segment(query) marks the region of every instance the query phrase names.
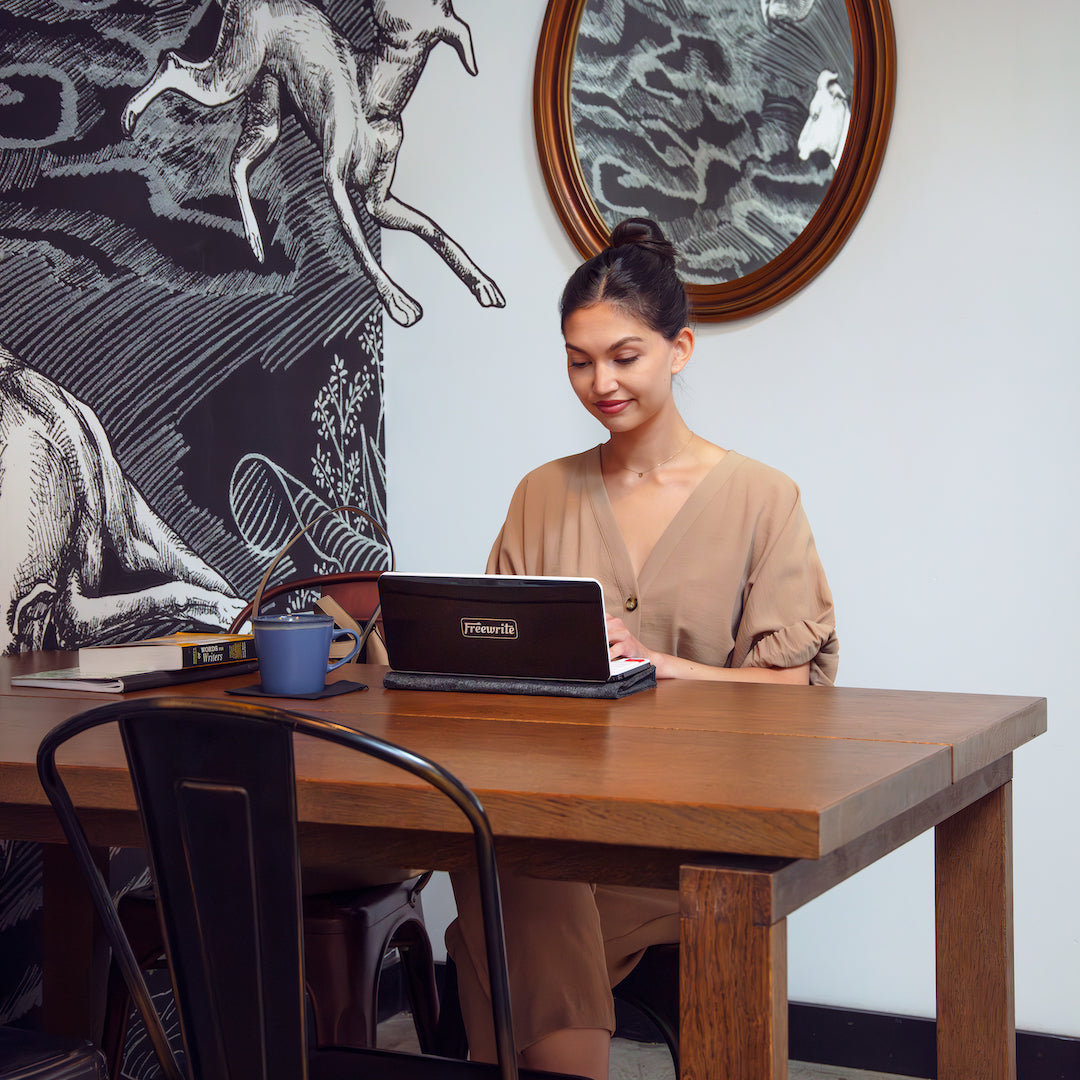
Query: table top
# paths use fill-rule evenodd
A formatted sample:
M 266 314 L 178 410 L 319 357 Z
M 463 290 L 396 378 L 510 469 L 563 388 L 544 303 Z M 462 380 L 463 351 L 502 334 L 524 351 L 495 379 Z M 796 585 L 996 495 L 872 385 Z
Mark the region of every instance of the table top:
M 498 837 L 814 859 L 847 844 L 1005 756 L 1046 729 L 1046 701 L 1041 698 L 864 689 L 670 681 L 622 700 L 604 700 L 383 690 L 383 667 L 361 666 L 332 674 L 368 683 L 368 690 L 315 701 L 275 700 L 271 703 L 364 730 L 431 757 L 471 787 L 483 802 Z M 418 830 L 461 835 L 467 826 L 445 799 L 402 773 L 336 747 L 297 738 L 298 810 L 303 824 Z M 0 811 L 6 836 L 15 822 L 50 813 L 33 768 L 38 741 L 59 720 L 120 697 L 95 693 L 10 687 L 11 674 L 75 663 L 72 653 L 0 657 Z M 86 733 L 70 744 L 59 758 L 77 806 L 130 813 L 133 801 L 116 732 L 107 729 Z M 254 682 L 250 675 L 185 685 L 182 696 L 226 699 L 225 689 Z M 124 698 L 163 696 L 164 691 L 145 691 Z

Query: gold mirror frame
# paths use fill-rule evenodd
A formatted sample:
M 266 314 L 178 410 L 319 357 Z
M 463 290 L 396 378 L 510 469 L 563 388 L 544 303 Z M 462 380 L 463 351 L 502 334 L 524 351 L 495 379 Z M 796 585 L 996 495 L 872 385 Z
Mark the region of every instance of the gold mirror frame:
M 686 285 L 693 311 L 698 320 L 723 321 L 753 315 L 781 302 L 803 287 L 835 257 L 860 217 L 870 197 L 883 160 L 893 112 L 896 71 L 895 37 L 888 0 L 845 0 L 852 32 L 855 74 L 850 125 L 844 152 L 824 199 L 804 229 L 786 249 L 762 267 L 730 282 Z M 540 161 L 549 194 L 568 234 L 583 257 L 589 257 L 606 248 L 610 234 L 585 183 L 575 147 L 570 102 L 572 69 L 579 23 L 587 0 L 549 0 L 538 49 L 533 94 L 534 123 Z

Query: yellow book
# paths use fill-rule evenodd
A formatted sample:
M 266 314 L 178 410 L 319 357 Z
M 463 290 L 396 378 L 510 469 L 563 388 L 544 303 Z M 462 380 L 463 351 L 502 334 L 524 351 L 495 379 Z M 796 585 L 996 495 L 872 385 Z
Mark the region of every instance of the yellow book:
M 254 637 L 250 634 L 198 633 L 177 633 L 123 644 L 87 646 L 79 649 L 78 666 L 84 674 L 132 674 L 142 672 L 176 670 L 217 665 L 255 659 Z

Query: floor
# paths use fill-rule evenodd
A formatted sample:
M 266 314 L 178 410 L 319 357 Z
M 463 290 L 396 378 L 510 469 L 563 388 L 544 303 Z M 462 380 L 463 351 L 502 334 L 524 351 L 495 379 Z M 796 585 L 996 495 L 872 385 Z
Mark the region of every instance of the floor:
M 664 1045 L 634 1042 L 623 1039 L 615 1039 L 612 1044 L 610 1080 L 676 1080 L 669 1052 Z M 904 1080 L 887 1074 L 843 1069 L 836 1067 L 793 1062 L 789 1065 L 789 1080 Z M 417 1050 L 417 1045 L 411 1019 L 408 1013 L 402 1013 L 380 1024 L 378 1038 L 379 1046 L 388 1049 Z

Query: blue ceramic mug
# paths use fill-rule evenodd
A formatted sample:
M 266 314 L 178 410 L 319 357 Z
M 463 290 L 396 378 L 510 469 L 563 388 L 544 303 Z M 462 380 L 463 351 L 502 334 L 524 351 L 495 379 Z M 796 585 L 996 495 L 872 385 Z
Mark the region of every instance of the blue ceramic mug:
M 360 638 L 353 630 L 335 629 L 333 617 L 323 614 L 294 614 L 275 616 L 257 616 L 252 620 L 262 690 L 270 695 L 293 696 L 317 693 L 324 689 L 327 673 L 354 659 L 360 648 Z M 350 636 L 355 643 L 349 654 L 333 662 L 328 661 L 332 641 L 341 640 Z

